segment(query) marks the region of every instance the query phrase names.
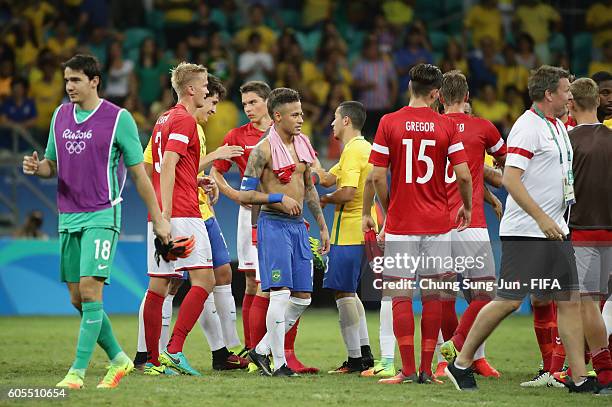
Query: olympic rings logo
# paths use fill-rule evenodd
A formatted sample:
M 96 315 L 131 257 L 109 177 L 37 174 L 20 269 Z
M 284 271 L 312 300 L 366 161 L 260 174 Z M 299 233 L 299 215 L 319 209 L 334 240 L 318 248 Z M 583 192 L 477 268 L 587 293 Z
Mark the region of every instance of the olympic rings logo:
M 86 147 L 86 143 L 83 141 L 67 141 L 65 145 L 66 149 L 67 149 L 69 154 L 80 154 Z

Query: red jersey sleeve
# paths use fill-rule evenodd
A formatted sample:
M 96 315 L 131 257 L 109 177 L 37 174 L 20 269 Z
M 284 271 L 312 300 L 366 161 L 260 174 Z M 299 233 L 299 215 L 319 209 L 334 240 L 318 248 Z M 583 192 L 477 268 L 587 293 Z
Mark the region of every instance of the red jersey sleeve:
M 172 118 L 173 122 L 169 128 L 169 136 L 164 151 L 172 151 L 177 153 L 183 157 L 187 154 L 188 147 L 195 137 L 198 137 L 197 132 L 195 119 L 191 116 L 187 117 L 178 116 Z
M 225 173 L 230 170 L 232 165 L 232 161 L 223 159 L 225 160 L 215 160 L 213 164 L 214 168 L 220 172 Z M 233 129 L 224 136 L 223 140 L 222 145 L 234 145 L 233 136 Z
M 507 152 L 507 147 L 498 130 L 490 121 L 482 120 L 485 127 L 486 143 L 486 148 L 488 153 L 496 157 L 505 155 Z
M 464 148 L 460 134 L 457 129 L 453 121 L 449 120 L 449 126 L 448 126 L 450 135 L 449 142 L 449 146 L 447 156 L 452 166 L 457 165 L 468 161 L 468 158 Z
M 383 116 L 380 121 L 374 140 L 369 158 L 369 162 L 376 166 L 383 167 L 388 167 L 389 163 L 389 159 L 388 134 L 388 129 L 386 124 L 387 120 L 386 121 L 387 116 Z

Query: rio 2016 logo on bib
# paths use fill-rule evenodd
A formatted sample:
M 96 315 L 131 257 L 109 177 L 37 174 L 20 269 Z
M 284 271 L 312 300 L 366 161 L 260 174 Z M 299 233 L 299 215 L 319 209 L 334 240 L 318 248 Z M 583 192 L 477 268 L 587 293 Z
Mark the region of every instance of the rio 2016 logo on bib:
M 276 270 L 272 270 L 272 276 L 271 274 L 272 280 L 272 282 L 279 282 L 281 279 L 281 270 L 277 269 Z
M 65 146 L 69 154 L 79 154 L 86 148 L 86 144 L 85 142 L 81 140 L 82 141 L 70 141 L 66 142 Z

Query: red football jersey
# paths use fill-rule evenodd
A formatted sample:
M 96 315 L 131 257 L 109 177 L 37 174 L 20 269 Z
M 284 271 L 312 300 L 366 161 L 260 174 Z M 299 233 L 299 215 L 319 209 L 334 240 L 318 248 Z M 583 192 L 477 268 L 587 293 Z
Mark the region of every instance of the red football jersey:
M 244 150 L 244 154 L 241 156 L 235 157 L 230 160 L 216 160 L 213 165 L 216 169 L 222 173 L 228 172 L 232 165 L 232 161 L 236 163 L 242 177 L 244 174 L 250 153 L 260 140 L 265 132 L 256 129 L 250 121 L 249 123 L 229 131 L 224 138 L 223 144 L 241 146 Z
M 159 117 L 153 130 L 152 138 L 153 184 L 158 202 L 161 209 L 160 177 L 161 171 L 161 162 L 166 151 L 176 152 L 180 157 L 175 170 L 175 184 L 174 182 L 172 217 L 202 218 L 199 206 L 197 180 L 200 156 L 200 145 L 195 118 L 185 110 L 184 105 L 177 104 Z
M 425 235 L 446 233 L 451 229 L 445 181 L 445 173 L 447 157 L 453 165 L 468 161 L 455 125 L 450 119 L 439 114 L 427 107 L 405 107 L 397 111 L 383 116 L 378 127 L 369 161 L 375 166 L 390 167 L 391 175 L 390 202 L 385 227 L 386 232 L 399 235 Z
M 506 146 L 497 129 L 492 123 L 487 120 L 460 113 L 450 113 L 445 115 L 450 118 L 456 123 L 457 129 L 461 137 L 468 160 L 468 163 L 472 178 L 473 191 L 472 198 L 472 219 L 470 227 L 477 228 L 487 228 L 484 212 L 484 197 L 483 170 L 485 151 L 494 156 L 501 156 L 506 154 Z M 450 211 L 450 222 L 455 229 L 458 225 L 455 220 L 458 211 L 462 205 L 462 200 L 456 182 L 456 178 L 452 166 L 448 165 L 446 179 L 447 183 L 448 203 Z

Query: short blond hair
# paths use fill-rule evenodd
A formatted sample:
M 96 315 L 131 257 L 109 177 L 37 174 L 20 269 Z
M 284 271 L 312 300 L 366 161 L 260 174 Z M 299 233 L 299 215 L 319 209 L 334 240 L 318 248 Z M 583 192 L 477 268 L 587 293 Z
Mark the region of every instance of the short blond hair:
M 442 85 L 440 89 L 440 93 L 444 100 L 445 104 L 449 105 L 453 105 L 464 101 L 469 91 L 467 81 L 465 75 L 458 70 L 453 70 L 443 74 Z
M 596 110 L 599 105 L 600 100 L 599 95 L 599 89 L 597 83 L 593 80 L 589 78 L 579 78 L 570 85 L 570 90 L 572 94 L 574 102 L 581 111 L 591 111 Z
M 171 83 L 172 87 L 178 95 L 182 94 L 185 87 L 193 80 L 196 75 L 201 74 L 207 74 L 207 68 L 202 65 L 184 62 L 181 62 L 179 65 L 171 69 Z

